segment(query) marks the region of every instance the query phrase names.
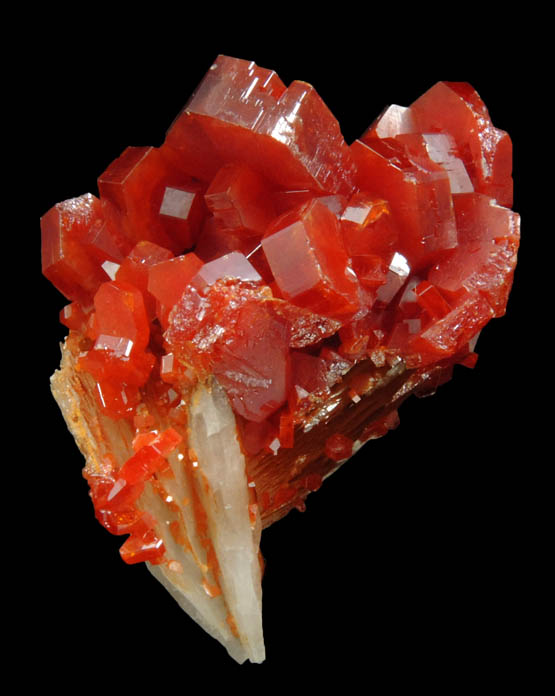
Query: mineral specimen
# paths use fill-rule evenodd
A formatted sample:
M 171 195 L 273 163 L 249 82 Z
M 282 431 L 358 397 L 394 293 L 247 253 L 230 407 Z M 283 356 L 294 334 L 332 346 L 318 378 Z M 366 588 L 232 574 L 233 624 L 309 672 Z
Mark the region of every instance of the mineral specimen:
M 144 562 L 179 604 L 239 662 L 265 660 L 261 606 L 262 561 L 259 551 L 260 532 L 295 507 L 303 510 L 305 497 L 364 444 L 398 426 L 397 408 L 410 394 L 431 391 L 450 378 L 453 365 L 475 366 L 475 341 L 488 320 L 505 314 L 519 243 L 519 216 L 512 211 L 511 138 L 493 126 L 483 101 L 468 83 L 439 82 L 409 107 L 389 106 L 359 140 L 348 147 L 333 116 L 310 84 L 294 81 L 287 89 L 275 73 L 243 60 L 219 56 L 169 131 L 162 147 L 128 147 L 98 178 L 99 198 L 89 193 L 53 206 L 41 219 L 43 273 L 70 302 L 59 315 L 69 332 L 63 347 L 61 368 L 52 376 L 52 391 L 86 461 L 84 472 L 98 521 L 114 535 L 129 535 L 120 550 L 125 563 Z

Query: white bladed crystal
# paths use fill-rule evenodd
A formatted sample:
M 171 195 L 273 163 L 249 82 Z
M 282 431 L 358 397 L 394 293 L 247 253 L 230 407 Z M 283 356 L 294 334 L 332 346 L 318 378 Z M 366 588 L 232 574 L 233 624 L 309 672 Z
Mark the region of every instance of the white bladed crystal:
M 190 402 L 190 445 L 195 453 L 203 483 L 199 491 L 208 519 L 208 526 L 220 569 L 220 581 L 225 599 L 243 646 L 250 661 L 260 663 L 265 659 L 265 652 L 262 628 L 262 607 L 261 572 L 258 555 L 261 527 L 259 517 L 252 527 L 249 511 L 249 496 L 246 463 L 237 439 L 235 418 L 226 395 L 215 379 L 208 388 L 199 384 Z

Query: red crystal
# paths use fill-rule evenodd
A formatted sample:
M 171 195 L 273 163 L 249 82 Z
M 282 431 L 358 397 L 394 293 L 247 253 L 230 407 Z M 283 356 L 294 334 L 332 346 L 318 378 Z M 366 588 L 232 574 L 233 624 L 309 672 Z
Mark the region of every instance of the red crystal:
M 134 504 L 143 492 L 144 486 L 142 482 L 136 485 L 126 485 L 124 480 L 115 480 L 111 478 L 103 476 L 86 476 L 91 490 L 91 496 L 96 511 L 106 511 L 126 513 L 134 509 Z
M 160 150 L 152 147 L 128 147 L 106 170 L 98 179 L 99 192 L 109 224 L 129 241 L 130 246 L 144 240 L 153 242 L 178 254 L 193 245 L 198 235 L 202 221 L 206 214 L 201 189 L 190 178 L 168 162 Z
M 125 485 L 131 486 L 145 481 L 152 477 L 155 472 L 164 470 L 168 466 L 165 457 L 181 442 L 182 438 L 172 427 L 162 433 L 156 435 L 146 444 L 139 448 L 135 454 L 129 459 L 125 463 L 118 473 L 118 481 L 125 481 Z
M 417 301 L 422 308 L 427 311 L 432 319 L 439 319 L 449 313 L 450 307 L 437 288 L 428 281 L 422 281 L 414 288 L 414 292 Z
M 275 216 L 275 210 L 269 192 L 269 187 L 261 176 L 243 165 L 227 164 L 220 169 L 211 183 L 205 195 L 205 200 L 209 208 L 217 219 L 221 221 L 226 229 L 236 231 L 243 236 L 262 235 L 268 225 Z
M 136 526 L 141 518 L 143 513 L 139 510 L 135 508 L 123 511 L 95 510 L 95 516 L 102 525 L 112 534 L 117 535 L 130 534 Z
M 251 455 L 257 455 L 264 447 L 268 447 L 275 434 L 275 432 L 271 424 L 268 420 L 263 420 L 259 422 L 249 421 L 245 421 L 242 430 L 242 443 L 246 452 Z
M 388 262 L 393 254 L 398 239 L 399 233 L 389 205 L 386 200 L 359 191 L 350 200 L 340 217 L 342 230 L 347 251 L 352 257 L 377 256 Z
M 100 335 L 91 349 L 79 359 L 78 368 L 88 372 L 101 382 L 106 382 L 118 380 L 123 384 L 139 387 L 145 384 L 154 366 L 156 358 L 153 354 L 139 351 L 133 354 L 133 342 L 127 338 Z
M 241 310 L 236 323 L 233 337 L 221 347 L 221 353 L 212 367 L 226 391 L 236 412 L 247 419 L 259 422 L 267 417 L 285 403 L 290 383 L 289 331 L 287 323 L 264 306 L 253 302 L 247 302 Z
M 124 562 L 162 564 L 166 580 L 185 572 L 183 587 L 191 581 L 181 551 L 202 576 L 200 583 L 211 598 L 226 595 L 214 539 L 219 522 L 211 518 L 206 500 L 216 501 L 189 436 L 195 432 L 191 408 L 200 383 L 223 388 L 236 418 L 236 433 L 247 462 L 249 519 L 254 535 L 294 507 L 304 511 L 304 498 L 367 440 L 382 436 L 399 424 L 397 409 L 409 393 L 428 394 L 450 378 L 455 364 L 476 365 L 475 343 L 486 322 L 505 313 L 519 246 L 519 216 L 508 208 L 512 202 L 510 136 L 493 127 L 487 109 L 474 89 L 465 83 L 439 82 L 409 107 L 391 105 L 348 147 L 335 119 L 311 85 L 299 81 L 285 86 L 275 73 L 247 61 L 219 56 L 171 127 L 162 147 L 128 147 L 98 178 L 99 199 L 89 193 L 55 205 L 41 219 L 43 273 L 69 299 L 59 318 L 71 330 L 64 351 L 73 359 L 67 393 L 56 397 L 81 446 L 93 439 L 86 474 L 97 520 L 114 535 L 130 534 L 120 550 Z M 231 609 L 221 626 L 243 641 Z
M 418 132 L 410 108 L 392 104 L 386 108 L 367 130 L 360 139 L 365 140 L 376 138 L 382 139 L 395 137 L 401 134 L 408 134 Z
M 313 392 L 319 392 L 328 388 L 327 373 L 327 366 L 325 360 L 299 351 L 291 351 L 293 374 L 293 385 L 298 386 L 309 394 Z
M 512 168 L 512 143 L 507 133 L 493 127 L 487 109 L 478 94 L 467 82 L 439 82 L 431 88 L 411 105 L 411 112 L 419 132 L 446 133 L 450 134 L 456 142 L 461 157 L 477 192 L 485 194 L 497 200 L 500 205 L 510 207 L 513 201 L 511 172 Z
M 103 226 L 104 219 L 99 200 L 90 194 L 85 195 L 59 203 L 49 210 L 41 219 L 42 251 L 42 270 L 44 275 L 69 299 L 88 305 L 101 284 L 110 279 L 97 259 L 93 258 L 84 240 L 91 228 Z
M 325 447 L 325 451 L 326 455 L 335 461 L 340 461 L 349 457 L 352 455 L 353 446 L 353 442 L 351 439 L 340 433 L 335 433 L 326 440 Z
M 151 564 L 157 564 L 163 561 L 165 553 L 165 548 L 163 542 L 149 526 L 144 522 L 135 524 L 135 528 L 129 537 L 120 548 L 120 554 L 122 558 L 126 563 L 131 564 L 149 561 Z
M 73 302 L 70 304 L 65 306 L 60 312 L 60 322 L 69 328 L 74 330 L 83 331 L 86 326 L 89 312 L 86 312 L 82 305 L 77 302 Z
M 148 317 L 151 322 L 154 318 L 156 309 L 156 303 L 155 299 L 148 290 L 149 268 L 154 265 L 170 259 L 174 256 L 172 252 L 158 245 L 148 241 L 141 241 L 136 244 L 127 257 L 123 259 L 115 275 L 115 280 L 126 282 L 134 286 L 141 291 L 144 301 Z
M 163 326 L 167 326 L 167 317 L 172 308 L 178 301 L 191 280 L 202 266 L 202 262 L 193 252 L 151 265 L 148 271 L 147 287 L 149 292 L 159 303 L 158 317 L 161 321 Z
M 283 297 L 295 304 L 325 316 L 340 317 L 355 313 L 359 306 L 358 283 L 355 274 L 350 267 L 337 218 L 319 199 L 314 199 L 301 207 L 278 218 L 269 228 L 262 242 L 264 252 Z M 303 270 L 302 275 L 297 270 L 299 265 Z
M 341 326 L 341 322 L 333 318 L 314 313 L 309 310 L 298 307 L 280 299 L 274 298 L 272 302 L 272 310 L 287 321 L 290 328 L 290 348 L 304 348 L 317 343 L 328 337 L 333 336 Z
M 144 350 L 148 344 L 150 328 L 144 305 L 142 293 L 132 285 L 121 281 L 113 281 L 102 284 L 94 298 L 94 303 L 96 314 L 96 322 L 95 329 L 97 336 L 104 335 L 129 339 L 133 344 L 132 350 L 137 351 Z
M 395 140 L 404 146 L 412 158 L 430 160 L 440 165 L 448 176 L 451 193 L 469 193 L 474 191 L 474 187 L 462 160 L 458 155 L 457 147 L 454 139 L 446 133 L 414 133 L 396 135 Z
M 419 270 L 428 266 L 456 247 L 456 230 L 449 178 L 441 166 L 430 159 L 412 158 L 404 147 L 395 139 L 357 141 L 350 147 L 358 167 L 358 183 L 362 189 L 371 191 L 388 201 L 399 227 L 399 238 L 398 251 L 406 257 L 414 270 Z
M 95 391 L 95 395 L 101 408 L 105 414 L 115 419 L 130 417 L 134 414 L 136 408 L 141 401 L 141 396 L 137 386 L 130 386 L 122 383 L 112 375 L 106 379 L 98 378 Z
M 296 81 L 287 88 L 274 73 L 246 61 L 220 55 L 170 129 L 163 147 L 128 147 L 99 178 L 100 200 L 89 194 L 54 206 L 42 219 L 44 273 L 72 300 L 60 318 L 69 328 L 85 333 L 78 367 L 97 379 L 96 394 L 104 412 L 115 418 L 134 416 L 146 388 L 177 417 L 178 393 L 170 398 L 168 389 L 214 372 L 226 390 L 235 411 L 251 423 L 262 423 L 278 410 L 274 423 L 283 443 L 292 444 L 296 409 L 306 408 L 307 396 L 326 393 L 354 363 L 370 357 L 377 367 L 396 354 L 410 366 L 425 366 L 450 357 L 471 363 L 469 344 L 490 317 L 503 315 L 511 285 L 519 239 L 518 216 L 505 207 L 511 200 L 510 139 L 493 126 L 483 102 L 467 83 L 438 83 L 408 108 L 394 105 L 385 110 L 360 139 L 347 148 L 335 120 L 311 86 Z M 106 262 L 117 263 L 114 282 L 108 279 Z
M 233 251 L 238 251 L 246 255 L 255 249 L 259 244 L 259 236 L 252 237 L 242 234 L 243 230 L 230 230 L 226 229 L 222 221 L 215 217 L 209 217 L 205 221 L 195 248 L 195 254 L 205 262 L 213 260 Z
M 223 164 L 234 162 L 244 164 L 277 186 L 288 190 L 305 188 L 349 195 L 353 188 L 354 164 L 336 121 L 312 86 L 302 82 L 293 82 L 287 89 L 275 74 L 248 61 L 219 56 L 167 134 L 165 148 L 177 154 L 182 167 L 205 181 L 211 181 Z
M 432 268 L 428 279 L 449 297 L 455 298 L 460 297 L 466 293 L 476 291 L 484 295 L 495 312 L 495 316 L 500 316 L 504 313 L 512 283 L 519 241 L 519 215 L 497 204 L 490 198 L 481 194 L 460 194 L 453 197 L 458 230 L 458 247 L 452 255 Z
M 217 281 L 223 279 L 230 279 L 255 283 L 260 283 L 262 280 L 261 276 L 243 254 L 234 251 L 205 264 L 197 272 L 191 281 L 191 285 L 204 294 L 207 289 Z
M 415 362 L 420 365 L 429 364 L 458 353 L 483 327 L 494 315 L 494 311 L 491 306 L 483 296 L 477 292 L 467 295 L 463 301 L 442 318 L 411 339 L 412 349 L 420 356 L 415 360 L 410 356 L 408 361 L 412 366 Z

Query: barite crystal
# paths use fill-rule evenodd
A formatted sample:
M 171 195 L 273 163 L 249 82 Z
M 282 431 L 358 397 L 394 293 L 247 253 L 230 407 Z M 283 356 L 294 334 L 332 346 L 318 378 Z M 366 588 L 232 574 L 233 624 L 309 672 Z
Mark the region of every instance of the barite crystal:
M 294 508 L 305 510 L 305 498 L 365 444 L 399 426 L 398 408 L 409 395 L 432 392 L 450 378 L 455 363 L 474 368 L 476 339 L 488 321 L 505 313 L 519 247 L 519 215 L 512 211 L 511 142 L 508 134 L 494 127 L 482 99 L 468 83 L 439 82 L 408 107 L 390 105 L 351 146 L 344 141 L 337 121 L 310 84 L 295 81 L 287 88 L 275 73 L 244 60 L 219 56 L 170 128 L 162 147 L 129 147 L 98 177 L 98 197 L 89 193 L 54 205 L 41 219 L 43 273 L 69 301 L 59 315 L 69 332 L 62 349 L 62 364 L 52 377 L 52 391 L 86 461 L 84 472 L 97 519 L 113 535 L 129 535 L 119 551 L 125 563 L 144 563 L 189 615 L 224 646 L 236 661 L 263 662 L 261 531 Z

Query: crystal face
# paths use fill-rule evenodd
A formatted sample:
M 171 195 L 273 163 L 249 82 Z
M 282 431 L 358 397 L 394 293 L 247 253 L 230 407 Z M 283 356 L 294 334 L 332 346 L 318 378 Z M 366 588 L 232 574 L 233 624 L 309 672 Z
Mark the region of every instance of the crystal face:
M 479 94 L 467 83 L 439 82 L 408 107 L 391 105 L 349 146 L 336 120 L 312 86 L 300 81 L 286 87 L 275 73 L 245 60 L 219 56 L 170 128 L 161 147 L 128 147 L 98 177 L 98 196 L 89 193 L 54 205 L 41 219 L 42 272 L 68 300 L 59 317 L 69 331 L 62 352 L 62 364 L 52 379 L 52 391 L 86 460 L 85 473 L 96 518 L 113 535 L 128 535 L 119 552 L 127 564 L 144 562 L 180 605 L 238 661 L 264 661 L 261 602 L 262 563 L 259 548 L 261 531 L 294 508 L 304 510 L 306 497 L 363 445 L 397 427 L 399 406 L 411 393 L 427 393 L 449 379 L 455 364 L 475 367 L 477 337 L 490 320 L 505 314 L 519 247 L 519 215 L 512 211 L 511 144 L 508 134 L 494 127 Z

